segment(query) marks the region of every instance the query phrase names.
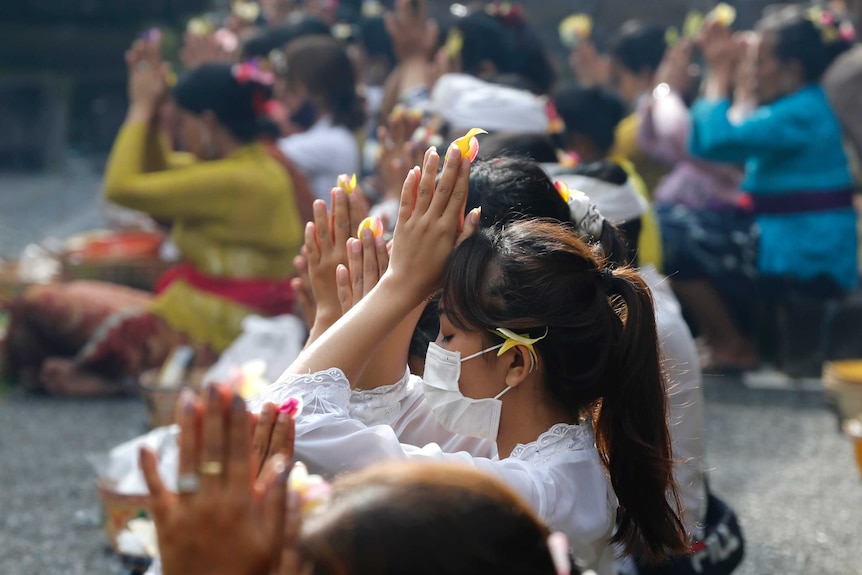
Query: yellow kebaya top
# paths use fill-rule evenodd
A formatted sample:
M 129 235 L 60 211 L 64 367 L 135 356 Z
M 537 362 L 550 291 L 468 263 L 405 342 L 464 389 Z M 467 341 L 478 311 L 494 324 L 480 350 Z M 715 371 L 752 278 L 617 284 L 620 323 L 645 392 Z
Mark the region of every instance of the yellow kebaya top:
M 159 220 L 170 220 L 173 224 L 172 238 L 185 261 L 190 263 L 200 272 L 213 277 L 244 279 L 285 279 L 294 273 L 292 261 L 303 242 L 302 224 L 296 208 L 291 180 L 281 165 L 269 156 L 264 147 L 256 143 L 241 146 L 224 159 L 198 163 L 190 154 L 168 153 L 157 132 L 145 123 L 127 123 L 121 130 L 115 142 L 107 165 L 104 183 L 106 199 L 145 212 Z M 211 344 L 216 351 L 222 351 L 241 331 L 241 320 L 253 310 L 230 300 L 202 291 L 178 279 L 154 301 L 152 311 L 163 317 L 173 328 L 186 333 L 197 342 Z

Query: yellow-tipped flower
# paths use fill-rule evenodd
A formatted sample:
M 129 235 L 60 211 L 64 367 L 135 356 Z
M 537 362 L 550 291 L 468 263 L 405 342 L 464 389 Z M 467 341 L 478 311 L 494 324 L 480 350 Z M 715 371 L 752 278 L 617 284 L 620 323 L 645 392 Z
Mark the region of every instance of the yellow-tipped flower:
M 381 237 L 384 232 L 384 227 L 380 218 L 369 216 L 362 220 L 358 227 L 357 233 L 357 237 L 361 239 L 361 234 L 364 229 L 369 229 L 375 238 Z
M 692 40 L 698 37 L 703 26 L 705 18 L 699 11 L 693 11 L 688 13 L 683 24 L 682 33 L 685 38 Z
M 214 32 L 214 27 L 207 19 L 200 17 L 196 17 L 189 20 L 187 26 L 187 32 L 193 35 L 202 36 L 206 36 Z
M 236 386 L 237 393 L 244 399 L 250 399 L 264 390 L 269 385 L 264 379 L 267 366 L 265 361 L 261 360 L 251 360 L 242 365 L 240 369 L 240 374 Z
M 249 23 L 255 22 L 260 17 L 260 7 L 255 1 L 246 2 L 241 0 L 234 3 L 232 10 L 235 15 L 242 20 Z
M 496 328 L 494 331 L 506 340 L 496 355 L 501 356 L 509 350 L 519 346 L 525 346 L 533 358 L 536 362 L 538 358 L 533 345 L 548 336 L 548 331 L 547 327 L 544 334 L 537 338 L 531 338 L 524 334 L 517 334 L 505 328 Z
M 296 462 L 291 471 L 288 478 L 288 486 L 290 490 L 298 493 L 301 500 L 301 509 L 303 516 L 312 512 L 318 507 L 324 504 L 330 499 L 331 493 L 331 487 L 321 476 L 313 474 L 309 474 L 305 465 L 301 462 Z
M 463 48 L 464 39 L 461 31 L 454 27 L 450 29 L 445 46 L 446 53 L 451 60 L 456 60 L 460 58 Z
M 357 186 L 357 176 L 355 173 L 350 176 L 343 174 L 339 175 L 337 179 L 337 186 L 340 188 L 348 195 L 352 194 Z
M 479 152 L 479 144 L 476 136 L 482 134 L 487 134 L 488 132 L 482 129 L 477 128 L 473 128 L 468 131 L 466 135 L 454 141 L 453 144 L 458 147 L 461 152 L 462 158 L 467 158 L 472 163 L 476 158 Z
M 567 203 L 569 202 L 571 192 L 568 185 L 562 181 L 558 180 L 553 183 L 556 189 L 564 201 Z
M 714 21 L 726 27 L 730 27 L 735 21 L 737 13 L 734 7 L 724 3 L 720 3 L 705 17 L 709 21 Z
M 558 30 L 560 41 L 567 49 L 572 50 L 576 48 L 580 42 L 587 40 L 591 37 L 593 26 L 592 18 L 586 14 L 574 14 L 564 19 L 560 24 Z

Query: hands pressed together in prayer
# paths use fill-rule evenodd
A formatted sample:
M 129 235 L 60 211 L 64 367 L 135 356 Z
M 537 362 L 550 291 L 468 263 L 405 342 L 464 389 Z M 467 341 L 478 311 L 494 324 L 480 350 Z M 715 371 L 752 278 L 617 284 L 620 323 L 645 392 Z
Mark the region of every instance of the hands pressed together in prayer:
M 168 77 L 170 73 L 170 68 L 162 59 L 160 52 L 161 42 L 161 35 L 157 30 L 153 30 L 140 37 L 125 54 L 125 58 L 128 70 L 128 92 L 130 103 L 128 115 L 128 120 L 135 121 L 150 122 L 155 118 L 159 107 L 168 93 Z
M 201 399 L 187 392 L 179 404 L 179 449 L 178 494 L 168 491 L 157 471 L 157 458 L 151 450 L 141 449 L 140 462 L 151 497 L 151 511 L 156 525 L 162 566 L 165 575 L 291 575 L 302 572 L 295 546 L 301 525 L 299 495 L 286 489 L 292 451 L 292 423 L 277 422 L 272 430 L 272 447 L 263 447 L 263 437 L 272 418 L 272 408 L 265 408 L 259 420 L 252 440 L 252 420 L 241 397 L 212 385 Z M 279 444 L 285 448 L 268 458 L 259 473 L 259 463 Z

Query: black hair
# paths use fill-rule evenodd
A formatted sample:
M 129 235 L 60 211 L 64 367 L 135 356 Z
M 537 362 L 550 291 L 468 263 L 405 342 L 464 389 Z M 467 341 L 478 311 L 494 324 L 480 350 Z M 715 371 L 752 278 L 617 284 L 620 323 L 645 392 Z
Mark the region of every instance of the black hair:
M 468 74 L 478 76 L 482 70 L 482 63 L 486 61 L 491 62 L 495 67 L 498 74 L 518 73 L 515 65 L 516 57 L 516 49 L 512 41 L 511 36 L 503 25 L 495 19 L 484 12 L 476 12 L 458 20 L 453 24 L 453 28 L 461 33 L 463 40 L 461 55 L 461 62 L 463 71 Z
M 429 344 L 437 339 L 440 324 L 438 307 L 439 303 L 439 294 L 427 303 L 421 314 L 410 341 L 409 351 L 409 355 L 424 359 L 428 350 Z
M 501 23 L 510 36 L 512 45 L 515 49 L 514 56 L 514 62 L 515 72 L 529 82 L 530 90 L 538 94 L 546 94 L 550 93 L 557 78 L 557 74 L 551 59 L 540 37 L 526 21 L 519 15 L 507 17 L 503 15 L 494 16 L 497 21 Z
M 612 40 L 609 51 L 611 57 L 632 73 L 637 74 L 646 71 L 653 73 L 657 70 L 662 61 L 667 47 L 666 30 L 662 27 L 633 20 L 623 24 L 618 33 Z
M 557 149 L 550 136 L 538 134 L 517 133 L 497 132 L 484 137 L 480 150 L 480 157 L 484 159 L 499 157 L 511 157 L 527 159 L 541 163 L 557 163 Z
M 526 159 L 509 157 L 475 162 L 471 170 L 469 182 L 468 209 L 481 206 L 480 224 L 482 228 L 506 225 L 513 221 L 540 218 L 554 219 L 558 222 L 570 222 L 570 212 L 567 204 L 543 169 L 536 163 Z
M 606 258 L 618 266 L 631 265 L 638 266 L 639 238 L 642 226 L 641 218 L 636 218 L 613 226 L 605 220 L 600 241 Z M 621 186 L 626 184 L 628 180 L 628 174 L 619 164 L 606 160 L 580 164 L 571 169 L 569 173 L 599 180 L 609 184 Z
M 357 130 L 365 124 L 365 113 L 363 101 L 356 92 L 356 75 L 354 67 L 344 47 L 332 37 L 318 36 L 307 36 L 292 41 L 286 48 L 287 82 L 301 82 L 306 88 L 312 103 L 325 106 L 327 112 L 331 114 L 334 124 L 344 126 L 350 130 Z
M 268 120 L 262 108 L 264 103 L 272 97 L 271 87 L 252 80 L 240 81 L 235 78 L 232 65 L 224 63 L 206 63 L 184 74 L 172 91 L 179 107 L 196 115 L 200 115 L 205 111 L 211 111 L 220 123 L 224 125 L 236 140 L 244 143 L 253 141 L 266 130 Z
M 386 29 L 384 17 L 377 17 L 362 18 L 359 23 L 359 36 L 361 43 L 369 57 L 381 57 L 385 58 L 394 65 L 397 61 L 390 37 Z
M 673 463 L 667 421 L 667 393 L 660 361 L 654 309 L 649 288 L 631 268 L 612 268 L 566 226 L 533 219 L 481 230 L 465 240 L 453 251 L 443 278 L 441 304 L 453 326 L 485 335 L 499 326 L 533 337 L 545 336 L 534 345 L 541 368 L 543 391 L 573 421 L 589 413 L 594 421 L 596 446 L 619 501 L 618 527 L 612 541 L 622 542 L 626 554 L 642 553 L 647 562 L 664 560 L 668 553 L 685 553 L 689 546 L 678 516 L 679 500 L 673 478 Z M 675 506 L 668 503 L 668 492 Z
M 758 31 L 776 34 L 775 56 L 782 62 L 797 61 L 801 65 L 805 82 L 809 84 L 818 83 L 825 72 L 836 58 L 851 47 L 852 43 L 841 38 L 838 30 L 841 23 L 838 16 L 828 11 L 823 11 L 827 18 L 832 18 L 834 24 L 815 23 L 809 10 L 802 6 L 794 5 L 784 7 L 765 16 L 757 25 Z
M 292 41 L 300 37 L 318 35 L 330 35 L 330 28 L 326 23 L 318 18 L 305 16 L 287 25 L 263 31 L 247 40 L 243 46 L 242 53 L 244 59 L 259 58 L 267 58 L 273 50 L 282 50 Z
M 616 127 L 626 114 L 625 106 L 621 99 L 612 93 L 602 88 L 596 87 L 585 88 L 573 86 L 567 86 L 558 92 L 554 100 L 557 111 L 565 125 L 565 134 L 568 139 L 574 135 L 582 135 L 588 137 L 604 156 L 614 147 Z

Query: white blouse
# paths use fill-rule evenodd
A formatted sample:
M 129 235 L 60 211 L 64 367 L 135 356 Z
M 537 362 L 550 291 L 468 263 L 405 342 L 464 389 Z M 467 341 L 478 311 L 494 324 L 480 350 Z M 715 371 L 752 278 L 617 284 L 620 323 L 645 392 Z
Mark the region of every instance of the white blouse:
M 345 126 L 333 125 L 330 116 L 324 116 L 306 131 L 279 140 L 278 147 L 289 159 L 293 161 L 308 180 L 316 198 L 325 200 L 329 204 L 331 189 L 336 186 L 338 175 L 360 173 L 360 154 L 359 145 L 356 138 Z
M 644 266 L 638 270 L 652 292 L 655 307 L 657 332 L 668 388 L 669 428 L 675 462 L 674 475 L 683 509 L 681 519 L 690 537 L 702 539 L 707 501 L 703 439 L 704 433 L 704 400 L 702 386 L 702 376 L 696 346 L 682 314 L 680 305 L 671 288 L 670 282 L 651 266 Z
M 594 434 L 590 422 L 584 421 L 579 425 L 557 424 L 532 443 L 517 446 L 508 458 L 498 459 L 493 442 L 451 434 L 439 424 L 424 399 L 421 379 L 408 373 L 398 383 L 370 391 L 353 392 L 341 369 L 330 370 L 304 375 L 286 374 L 262 394 L 248 402 L 251 411 L 259 411 L 264 402 L 280 403 L 291 397 L 300 397 L 304 406 L 296 421 L 296 458 L 306 463 L 312 471 L 329 476 L 358 469 L 382 461 L 417 459 L 459 462 L 502 479 L 526 500 L 549 527 L 567 534 L 574 554 L 599 575 L 615 574 L 613 551 L 610 544 L 618 504 L 595 446 Z

